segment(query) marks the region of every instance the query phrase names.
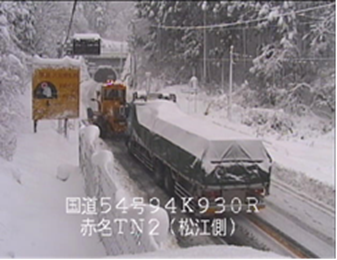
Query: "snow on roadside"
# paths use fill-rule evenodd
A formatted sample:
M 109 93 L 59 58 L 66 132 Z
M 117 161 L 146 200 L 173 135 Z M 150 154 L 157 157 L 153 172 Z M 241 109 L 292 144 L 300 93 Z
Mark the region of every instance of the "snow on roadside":
M 83 216 L 66 214 L 66 197 L 85 197 L 82 177 L 75 166 L 70 174 L 69 179 L 65 182 L 58 180 L 56 176 L 58 167 L 63 164 L 77 165 L 78 159 L 76 141 L 76 134 L 72 132 L 69 141 L 50 127 L 51 121 L 41 121 L 39 124 L 38 133 L 24 133 L 19 136 L 17 150 L 12 163 L 1 160 L 0 169 L 0 203 L 1 207 L 0 218 L 0 257 L 36 257 L 40 258 L 59 257 L 100 257 L 106 254 L 97 237 L 82 237 L 80 230 Z
M 77 120 L 68 121 L 74 126 L 69 131 L 68 139 L 56 132 L 57 120 L 43 120 L 38 122 L 37 133 L 33 134 L 33 123 L 31 118 L 32 106 L 30 91 L 26 91 L 25 95 L 20 96 L 19 100 L 23 107 L 24 114 L 17 127 L 18 131 L 17 148 L 13 161 L 9 162 L 0 158 L 0 257 L 36 257 L 40 258 L 61 257 L 100 257 L 105 256 L 105 249 L 96 236 L 86 237 L 81 236 L 81 223 L 85 215 L 76 215 L 66 214 L 66 197 L 85 197 L 83 179 L 78 168 L 78 145 Z M 69 175 L 67 181 L 62 181 L 57 178 L 57 175 Z
M 145 253 L 136 255 L 136 259 L 143 258 L 149 259 L 152 258 L 181 258 L 179 259 L 188 258 L 202 258 L 209 259 L 216 258 L 220 259 L 235 258 L 239 258 L 243 259 L 252 258 L 262 259 L 263 258 L 273 259 L 286 258 L 271 252 L 257 250 L 250 247 L 221 245 L 209 245 L 207 246 L 198 246 L 181 249 L 171 250 L 163 250 L 149 253 Z M 135 258 L 135 255 L 124 255 L 117 258 Z

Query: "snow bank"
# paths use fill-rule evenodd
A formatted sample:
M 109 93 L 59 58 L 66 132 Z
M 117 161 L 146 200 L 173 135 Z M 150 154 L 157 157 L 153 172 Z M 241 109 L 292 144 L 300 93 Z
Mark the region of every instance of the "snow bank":
M 12 162 L 7 162 L 0 157 L 0 258 L 76 258 L 105 257 L 105 251 L 97 236 L 83 237 L 80 231 L 82 220 L 87 216 L 79 214 L 75 215 L 66 213 L 66 197 L 84 197 L 83 180 L 78 168 L 72 165 L 78 165 L 78 143 L 73 141 L 78 139 L 76 131 L 69 131 L 69 139 L 64 138 L 52 129 L 52 122 L 48 120 L 39 122 L 38 132 L 33 134 L 31 118 L 27 118 L 20 128 L 21 133 L 18 137 L 18 146 Z M 63 182 L 56 179 L 56 175 L 58 171 L 71 173 L 67 181 Z M 28 92 L 27 99 L 31 98 Z
M 81 61 L 76 59 L 73 59 L 67 56 L 63 58 L 59 59 L 46 58 L 42 58 L 37 55 L 35 55 L 32 61 L 33 67 L 34 69 L 51 68 L 64 68 L 62 67 L 70 68 L 77 67 L 75 68 L 80 68 L 81 66 Z
M 181 249 L 169 250 L 165 250 L 154 252 L 141 254 L 137 255 L 137 259 L 140 258 L 147 258 L 145 259 L 154 258 L 177 258 L 182 259 L 186 258 L 190 259 L 194 258 L 201 259 L 199 258 L 210 259 L 224 259 L 239 258 L 243 259 L 254 258 L 259 259 L 264 258 L 271 259 L 275 259 L 286 258 L 271 252 L 257 250 L 250 247 L 235 246 L 221 245 L 209 245 L 207 246 L 198 246 Z M 126 255 L 122 258 L 133 258 L 133 255 Z
M 80 129 L 80 166 L 84 176 L 86 193 L 90 198 L 96 198 L 99 205 L 97 209 L 98 213 L 96 217 L 97 224 L 107 220 L 111 223 L 111 234 L 107 236 L 100 232 L 100 237 L 108 255 L 134 254 L 159 250 L 168 238 L 169 222 L 169 218 L 167 212 L 161 208 L 157 208 L 155 213 L 153 207 L 143 201 L 136 203 L 139 198 L 132 198 L 129 194 L 127 190 L 120 185 L 120 181 L 114 168 L 114 159 L 113 154 L 109 151 L 101 149 L 98 138 L 99 134 L 99 129 L 95 126 L 88 126 Z M 111 207 L 109 211 L 107 209 L 109 204 Z

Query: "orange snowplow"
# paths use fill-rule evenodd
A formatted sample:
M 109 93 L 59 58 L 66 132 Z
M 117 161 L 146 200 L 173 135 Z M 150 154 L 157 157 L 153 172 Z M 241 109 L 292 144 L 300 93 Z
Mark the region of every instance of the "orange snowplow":
M 126 100 L 126 91 L 127 87 L 123 83 L 115 82 L 111 80 L 108 80 L 107 83 L 103 84 L 100 91 L 96 91 L 96 98 L 90 99 L 97 102 L 98 106 L 98 111 L 94 111 L 90 108 L 87 109 L 89 123 L 93 124 L 98 126 L 100 130 L 100 136 L 103 138 L 110 134 L 114 136 L 115 135 L 123 135 L 127 128 L 127 121 L 126 123 L 128 106 Z

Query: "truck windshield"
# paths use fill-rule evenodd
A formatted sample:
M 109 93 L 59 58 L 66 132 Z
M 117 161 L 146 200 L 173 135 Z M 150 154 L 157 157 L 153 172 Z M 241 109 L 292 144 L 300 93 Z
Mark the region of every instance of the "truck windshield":
M 107 100 L 112 100 L 116 99 L 120 100 L 124 100 L 125 96 L 125 92 L 122 90 L 110 89 L 106 89 L 104 93 L 104 99 Z

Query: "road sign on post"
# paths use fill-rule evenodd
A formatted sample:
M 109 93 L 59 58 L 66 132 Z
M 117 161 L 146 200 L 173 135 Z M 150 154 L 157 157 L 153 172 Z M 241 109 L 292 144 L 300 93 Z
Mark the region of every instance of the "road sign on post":
M 65 120 L 79 117 L 79 96 L 80 74 L 80 61 L 66 57 L 62 59 L 44 59 L 36 56 L 33 61 L 32 90 L 32 98 L 33 112 L 32 117 L 34 121 L 34 131 L 36 132 L 37 121 L 44 119 L 63 119 Z

